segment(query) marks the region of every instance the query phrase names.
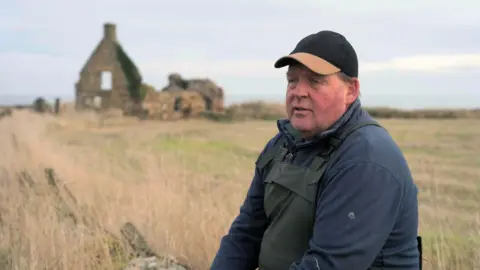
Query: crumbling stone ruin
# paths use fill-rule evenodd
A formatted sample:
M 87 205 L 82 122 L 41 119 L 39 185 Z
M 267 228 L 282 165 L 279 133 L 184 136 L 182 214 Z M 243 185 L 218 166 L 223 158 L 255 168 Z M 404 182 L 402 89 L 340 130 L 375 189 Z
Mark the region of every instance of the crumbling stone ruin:
M 32 111 L 36 112 L 37 113 L 42 113 L 57 114 L 57 115 L 61 113 L 61 100 L 58 98 L 56 98 L 53 106 L 46 101 L 43 97 L 39 97 L 34 100 L 34 101 L 31 107 Z
M 127 54 L 117 39 L 116 29 L 116 25 L 107 22 L 104 26 L 103 37 L 81 70 L 79 79 L 75 85 L 75 107 L 77 110 L 88 109 L 93 109 L 100 110 L 108 108 L 118 108 L 123 109 L 127 107 L 131 107 L 140 102 L 140 90 L 142 79 L 140 72 L 134 63 Z
M 181 75 L 177 73 L 173 73 L 168 76 L 169 84 L 161 90 L 170 92 L 181 91 L 196 92 L 204 99 L 205 103 L 205 110 L 215 112 L 223 112 L 224 108 L 224 90 L 220 87 L 215 84 L 212 80 L 208 79 L 193 79 L 187 80 L 181 77 Z
M 59 114 L 61 109 L 61 102 L 59 98 L 57 98 L 55 99 L 54 108 L 54 112 L 55 114 Z
M 223 89 L 209 79 L 195 79 L 187 80 L 182 78 L 180 74 L 174 72 L 168 76 L 169 84 L 160 91 L 156 91 L 153 89 L 149 89 L 142 104 L 143 109 L 147 112 L 147 118 L 167 120 L 187 118 L 200 116 L 204 112 L 224 113 L 224 96 Z
M 51 107 L 44 98 L 40 97 L 36 99 L 35 99 L 33 103 L 33 110 L 38 113 L 43 113 L 52 112 L 52 108 Z
M 168 76 L 168 85 L 159 91 L 142 82 L 142 77 L 138 68 L 124 50 L 117 39 L 116 30 L 116 25 L 107 22 L 104 26 L 104 33 L 103 37 L 80 72 L 80 78 L 75 86 L 76 110 L 86 109 L 103 110 L 112 108 L 121 109 L 125 115 L 134 115 L 143 118 L 169 120 L 187 118 L 199 116 L 205 111 L 220 113 L 224 113 L 224 90 L 209 79 L 183 79 L 179 73 L 173 73 Z
M 11 116 L 14 110 L 29 110 L 38 113 L 43 114 L 47 113 L 48 114 L 61 114 L 61 102 L 59 98 L 55 98 L 55 102 L 53 107 L 42 97 L 38 97 L 30 104 L 21 104 L 6 106 L 0 106 L 0 119 L 9 116 Z

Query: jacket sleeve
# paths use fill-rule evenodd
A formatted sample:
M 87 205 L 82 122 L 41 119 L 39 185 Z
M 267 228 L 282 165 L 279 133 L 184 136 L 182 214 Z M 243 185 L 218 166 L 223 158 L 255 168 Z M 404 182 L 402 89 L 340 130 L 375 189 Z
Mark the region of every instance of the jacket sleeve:
M 335 173 L 319 196 L 314 230 L 309 249 L 300 261 L 292 264 L 289 270 L 307 270 L 368 269 L 384 245 L 394 225 L 403 195 L 403 185 L 398 181 L 384 168 L 379 165 L 369 162 L 360 162 L 355 164 L 346 165 Z
M 262 237 L 267 226 L 267 218 L 264 209 L 264 187 L 262 171 L 255 167 L 255 173 L 243 204 L 240 209 L 240 213 L 233 222 L 229 230 L 228 234 L 224 236 L 221 240 L 219 249 L 211 265 L 211 270 L 255 270 L 258 266 L 258 259 Z M 276 137 L 267 144 L 260 156 L 272 145 Z

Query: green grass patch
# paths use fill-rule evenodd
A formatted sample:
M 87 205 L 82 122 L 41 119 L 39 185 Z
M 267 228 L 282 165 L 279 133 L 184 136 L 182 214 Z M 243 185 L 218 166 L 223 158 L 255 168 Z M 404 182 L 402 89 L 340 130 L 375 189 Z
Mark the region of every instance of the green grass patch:
M 148 143 L 143 147 L 147 147 L 156 152 L 163 154 L 171 155 L 172 159 L 180 161 L 185 168 L 189 170 L 205 173 L 212 173 L 220 177 L 225 177 L 237 170 L 243 170 L 252 169 L 254 161 L 258 156 L 256 152 L 240 147 L 233 142 L 221 140 L 209 140 L 201 137 L 197 138 L 188 137 L 183 135 L 178 135 L 166 134 L 157 137 L 153 142 Z
M 253 158 L 257 157 L 258 153 L 240 147 L 234 142 L 218 140 L 210 140 L 199 137 L 200 138 L 193 138 L 182 135 L 174 135 L 168 134 L 164 135 L 158 136 L 152 144 L 155 149 L 162 151 L 172 151 L 184 153 L 188 153 L 191 152 L 200 155 L 208 154 L 231 155 L 249 158 Z

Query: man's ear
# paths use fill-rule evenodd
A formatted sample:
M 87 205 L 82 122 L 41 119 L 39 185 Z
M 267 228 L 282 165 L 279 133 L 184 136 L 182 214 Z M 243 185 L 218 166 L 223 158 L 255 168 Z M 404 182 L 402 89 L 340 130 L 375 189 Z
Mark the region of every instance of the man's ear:
M 358 78 L 352 78 L 350 82 L 348 83 L 346 95 L 346 100 L 348 103 L 352 103 L 357 99 L 360 94 L 360 83 Z

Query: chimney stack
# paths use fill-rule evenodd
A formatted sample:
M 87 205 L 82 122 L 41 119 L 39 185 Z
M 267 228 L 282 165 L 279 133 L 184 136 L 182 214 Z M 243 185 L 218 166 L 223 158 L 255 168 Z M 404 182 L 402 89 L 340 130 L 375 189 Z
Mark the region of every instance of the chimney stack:
M 115 41 L 117 40 L 116 33 L 116 25 L 112 23 L 105 23 L 104 26 L 104 38 L 107 39 Z

